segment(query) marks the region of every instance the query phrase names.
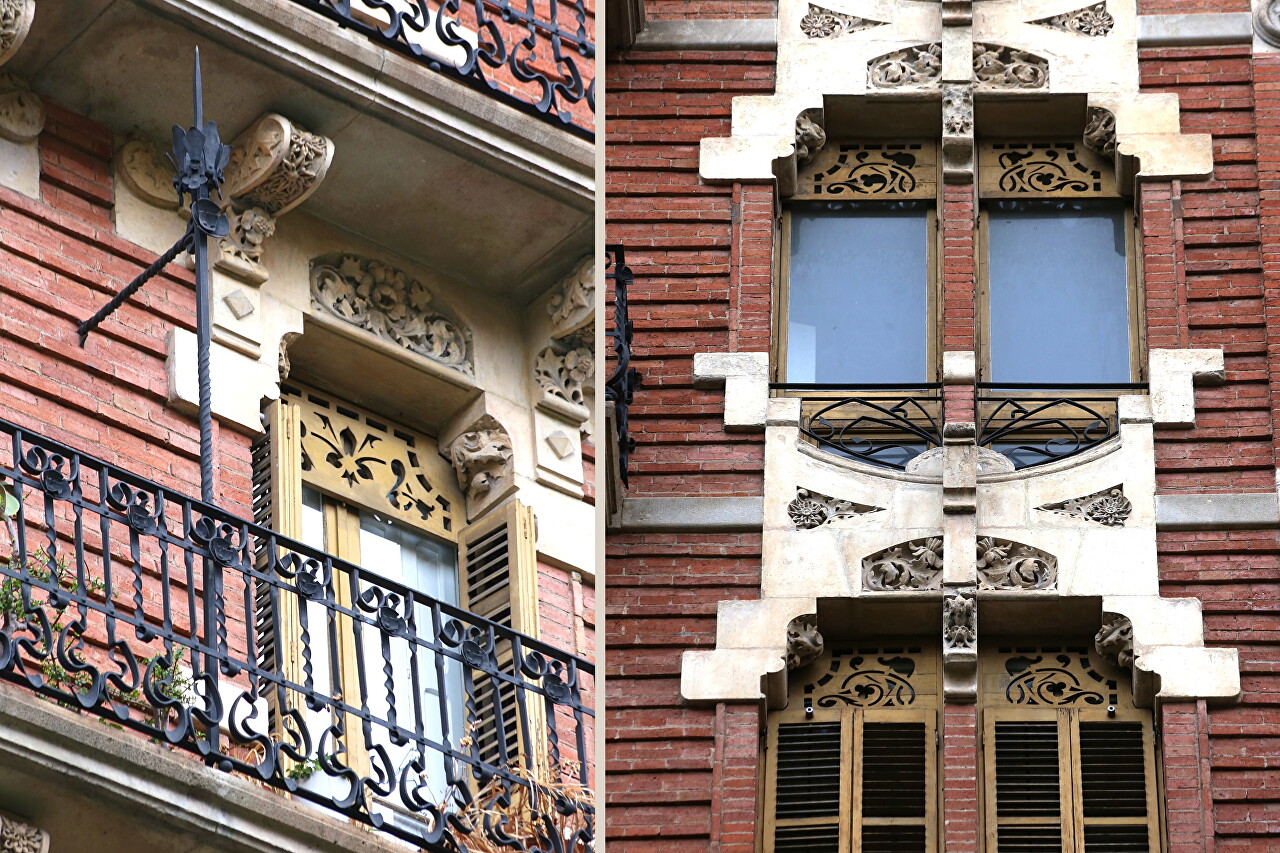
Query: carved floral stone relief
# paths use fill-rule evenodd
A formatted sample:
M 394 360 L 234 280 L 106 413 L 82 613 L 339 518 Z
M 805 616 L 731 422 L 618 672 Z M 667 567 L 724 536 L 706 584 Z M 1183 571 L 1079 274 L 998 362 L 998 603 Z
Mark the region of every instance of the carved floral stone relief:
M 886 89 L 933 86 L 937 84 L 942 71 L 942 47 L 941 42 L 910 47 L 875 58 L 868 64 L 868 87 Z
M 1123 527 L 1132 510 L 1132 504 L 1123 492 L 1123 486 L 1117 486 L 1084 496 L 1040 506 L 1038 510 L 1084 519 L 1109 527 Z
M 0 65 L 4 64 L 19 50 L 26 38 L 34 18 L 36 6 L 35 0 L 0 0 Z
M 838 38 L 845 35 L 883 25 L 886 23 L 832 10 L 810 3 L 807 11 L 800 23 L 801 30 L 808 39 L 825 39 Z
M 534 378 L 540 388 L 544 391 L 578 406 L 586 406 L 585 395 L 595 371 L 594 355 L 590 347 L 576 338 L 566 341 L 554 341 L 540 352 L 534 367 Z
M 944 652 L 976 649 L 977 635 L 977 608 L 976 597 L 971 587 L 964 589 L 948 589 L 943 598 L 943 630 Z
M 1058 566 L 1056 558 L 1031 546 L 991 537 L 980 537 L 977 541 L 977 567 L 981 589 L 1005 589 L 1038 590 L 1052 589 L 1056 587 Z
M 559 290 L 548 302 L 547 310 L 551 318 L 551 337 L 559 338 L 580 332 L 594 321 L 595 299 L 595 256 L 585 256 L 562 282 Z
M 794 670 L 805 666 L 818 658 L 823 653 L 824 641 L 818 629 L 816 616 L 811 614 L 795 618 L 787 625 L 787 670 Z
M 1088 110 L 1088 116 L 1083 138 L 1086 148 L 1107 157 L 1114 157 L 1116 150 L 1116 136 L 1115 117 L 1113 113 L 1103 108 L 1090 106 Z
M 945 86 L 943 96 L 943 130 L 945 135 L 968 135 L 972 133 L 973 127 L 973 99 L 972 90 L 966 86 Z
M 379 338 L 443 365 L 470 374 L 473 370 L 472 334 L 470 328 L 437 303 L 431 289 L 424 283 L 381 261 L 349 255 L 333 255 L 314 259 L 311 264 L 312 309 L 362 329 Z
M 130 190 L 141 199 L 154 206 L 177 209 L 179 202 L 177 193 L 173 185 L 174 169 L 159 144 L 147 139 L 133 139 L 123 145 L 116 155 L 116 173 Z
M 1049 70 L 1047 60 L 1028 52 L 1001 45 L 975 42 L 973 46 L 973 70 L 978 85 L 985 88 L 1008 89 L 1038 89 L 1047 87 Z
M 26 80 L 16 75 L 0 71 L 0 136 L 18 143 L 26 143 L 35 140 L 43 130 L 45 122 L 45 111 L 41 100 L 30 88 Z
M 815 528 L 835 519 L 855 517 L 859 515 L 882 511 L 884 508 L 834 498 L 809 490 L 797 488 L 795 498 L 788 504 L 787 513 L 797 528 L 804 529 Z
M 272 216 L 278 216 L 296 207 L 316 189 L 326 173 L 334 151 L 334 143 L 325 137 L 309 132 L 277 114 L 266 114 L 233 142 L 231 157 L 226 170 L 225 194 L 244 207 L 255 206 Z
M 34 826 L 0 814 L 0 850 L 4 853 L 48 853 L 50 839 L 48 833 Z
M 929 590 L 939 588 L 943 563 L 943 541 L 941 537 L 930 537 L 905 542 L 872 554 L 862 560 L 862 573 L 864 586 L 868 589 L 878 591 Z
M 1094 37 L 1104 37 L 1112 31 L 1115 23 L 1114 19 L 1107 10 L 1105 1 L 1074 11 L 1032 21 L 1032 23 L 1053 29 Z
M 595 256 L 588 256 L 580 261 L 562 282 L 559 291 L 548 300 L 547 309 L 551 317 L 550 340 L 534 359 L 532 375 L 536 386 L 547 396 L 565 401 L 584 410 L 594 386 L 595 366 L 593 344 L 594 338 Z M 587 416 L 581 415 L 584 424 Z
M 809 116 L 803 113 L 797 117 L 795 132 L 795 150 L 798 167 L 807 165 L 825 145 L 827 140 L 825 130 Z

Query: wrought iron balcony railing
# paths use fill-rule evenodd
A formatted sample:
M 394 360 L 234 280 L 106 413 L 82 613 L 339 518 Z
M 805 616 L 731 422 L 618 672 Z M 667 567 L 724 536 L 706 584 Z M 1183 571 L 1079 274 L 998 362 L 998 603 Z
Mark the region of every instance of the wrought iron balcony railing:
M 238 771 L 432 850 L 588 851 L 592 846 L 594 814 L 586 762 L 592 713 L 579 692 L 595 671 L 583 660 L 9 423 L 0 420 L 0 495 L 5 530 L 0 541 L 0 677 L 193 753 L 222 770 Z
M 587 27 L 587 11 L 584 0 L 526 0 L 523 4 L 509 0 L 406 0 L 292 0 L 386 47 L 470 86 L 483 90 L 521 110 L 559 121 L 567 130 L 587 139 L 593 139 L 595 47 Z M 583 103 L 587 110 L 574 110 Z
M 916 456 L 943 443 L 942 387 L 937 383 L 910 385 L 855 385 L 776 383 L 771 389 L 801 398 L 801 433 L 824 450 L 881 467 L 903 471 Z M 975 389 L 977 444 L 1005 455 L 1017 470 L 1074 456 L 1093 448 L 1118 434 L 1117 397 L 1123 394 L 1145 393 L 1145 384 L 1044 385 L 979 383 Z
M 629 458 L 635 447 L 635 440 L 629 433 L 629 408 L 633 400 L 634 392 L 641 382 L 641 373 L 631 366 L 631 347 L 634 331 L 628 308 L 628 290 L 633 280 L 632 273 L 626 264 L 624 247 L 619 244 L 606 245 L 606 277 L 613 287 L 613 312 L 610 333 L 615 367 L 606 382 L 606 401 L 613 403 L 618 434 L 619 473 L 623 484 L 627 485 Z

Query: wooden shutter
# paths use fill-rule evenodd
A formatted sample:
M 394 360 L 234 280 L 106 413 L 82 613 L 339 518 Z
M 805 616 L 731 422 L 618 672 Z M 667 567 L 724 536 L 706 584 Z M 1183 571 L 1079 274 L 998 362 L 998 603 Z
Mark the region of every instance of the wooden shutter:
M 538 637 L 537 578 L 535 518 L 531 508 L 513 501 L 459 533 L 459 557 L 463 608 L 487 619 L 531 637 Z M 545 716 L 540 695 L 526 693 L 526 713 L 531 754 L 526 754 L 515 685 L 473 669 L 473 696 L 475 720 L 471 722 L 476 755 L 487 764 L 501 766 L 521 761 L 529 768 L 541 766 L 545 759 L 542 747 Z M 520 672 L 509 641 L 499 641 L 495 650 L 501 671 L 518 678 Z
M 1089 853 L 1155 853 L 1159 848 L 1157 789 L 1154 770 L 1154 740 L 1151 725 L 1148 719 L 1111 719 L 1103 711 L 1082 709 L 1075 714 L 1077 751 L 1079 816 L 1082 829 L 1077 838 L 1077 848 Z
M 775 853 L 843 853 L 854 849 L 870 853 L 931 853 L 937 849 L 936 811 L 937 803 L 935 726 L 937 711 L 847 708 L 806 714 L 794 710 L 774 715 L 769 730 L 766 793 L 766 850 Z

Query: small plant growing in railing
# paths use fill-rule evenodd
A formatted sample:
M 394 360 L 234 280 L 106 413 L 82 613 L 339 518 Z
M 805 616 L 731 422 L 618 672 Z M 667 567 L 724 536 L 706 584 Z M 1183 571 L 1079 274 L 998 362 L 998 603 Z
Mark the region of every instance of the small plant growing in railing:
M 318 758 L 310 758 L 304 761 L 294 763 L 284 774 L 289 778 L 300 782 L 304 782 L 311 778 L 314 774 L 321 771 L 322 767 Z

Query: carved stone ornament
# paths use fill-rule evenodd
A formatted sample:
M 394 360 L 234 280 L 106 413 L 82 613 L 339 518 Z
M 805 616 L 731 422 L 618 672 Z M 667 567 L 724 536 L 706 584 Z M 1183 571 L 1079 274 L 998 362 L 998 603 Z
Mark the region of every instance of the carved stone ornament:
M 942 65 L 942 46 L 940 42 L 905 48 L 871 60 L 868 66 L 868 84 L 869 88 L 889 89 L 936 85 L 941 75 Z
M 1087 123 L 1083 135 L 1083 140 L 1086 148 L 1107 157 L 1114 157 L 1116 150 L 1116 138 L 1115 115 L 1108 110 L 1098 107 L 1089 107 Z
M 1133 645 L 1133 627 L 1130 618 L 1114 613 L 1104 613 L 1102 625 L 1095 636 L 1095 648 L 1099 654 L 1111 660 L 1123 668 L 1129 668 L 1134 662 Z
M 465 432 L 458 436 L 449 447 L 449 457 L 454 467 L 460 486 L 473 506 L 481 505 L 488 497 L 502 492 L 513 480 L 513 452 L 511 439 L 506 429 L 490 415 L 484 415 Z
M 1280 0 L 1268 0 L 1259 3 L 1254 11 L 1254 31 L 1265 42 L 1275 47 L 1280 47 Z
M 1084 8 L 1046 18 L 1036 20 L 1031 23 L 1053 29 L 1095 37 L 1105 37 L 1114 29 L 1115 20 L 1107 11 L 1105 1 Z
M 943 629 L 944 651 L 965 650 L 976 650 L 977 636 L 977 600 L 972 588 L 947 590 L 943 600 Z
M 18 143 L 26 143 L 35 140 L 44 129 L 45 119 L 45 110 L 39 97 L 32 92 L 27 81 L 16 75 L 0 71 L 0 136 Z
M 261 263 L 264 242 L 275 233 L 276 226 L 275 219 L 260 207 L 250 207 L 241 211 L 232 208 L 227 211 L 230 224 L 230 233 L 220 240 L 218 245 L 221 252 L 220 263 L 224 268 L 229 267 L 241 277 L 254 282 L 266 281 L 268 273 Z
M 48 853 L 50 840 L 48 833 L 36 827 L 7 816 L 0 815 L 0 850 L 4 853 Z
M 231 157 L 227 167 L 224 194 L 233 199 L 239 208 L 258 207 L 271 216 L 279 216 L 300 204 L 316 189 L 327 171 L 334 152 L 334 146 L 331 140 L 298 127 L 280 114 L 266 114 L 233 142 Z
M 879 591 L 926 590 L 939 588 L 943 562 L 943 541 L 941 537 L 932 537 L 901 543 L 868 556 L 862 560 L 863 583 L 867 589 Z
M 594 354 L 588 346 L 573 338 L 566 342 L 554 341 L 538 355 L 534 368 L 534 378 L 540 388 L 545 392 L 579 406 L 585 406 L 585 393 L 590 387 L 595 371 Z
M 855 32 L 883 25 L 886 23 L 832 10 L 810 3 L 807 11 L 800 23 L 801 30 L 806 37 L 812 39 L 826 39 L 837 38 Z
M 804 529 L 816 528 L 834 519 L 854 517 L 864 514 L 882 511 L 882 507 L 871 506 L 834 498 L 805 489 L 797 488 L 796 497 L 788 504 L 787 513 L 797 528 Z
M 798 166 L 807 165 L 826 144 L 827 137 L 824 129 L 808 115 L 802 113 L 797 117 L 795 132 L 795 150 Z
M 1049 70 L 1047 60 L 1025 51 L 1002 45 L 973 43 L 973 69 L 977 83 L 982 87 L 1004 89 L 1040 89 L 1047 87 Z
M 551 338 L 562 338 L 582 331 L 594 322 L 596 283 L 595 278 L 596 264 L 594 255 L 588 255 L 581 260 L 560 284 L 560 290 L 549 299 L 547 309 L 551 319 Z
M 1084 519 L 1109 527 L 1123 527 L 1132 510 L 1132 504 L 1124 494 L 1122 485 L 1083 496 L 1037 507 L 1038 510 Z
M 472 331 L 449 312 L 435 304 L 434 294 L 424 283 L 381 261 L 348 255 L 334 255 L 314 259 L 311 264 L 311 283 L 312 305 L 316 311 L 336 318 L 433 361 L 469 374 L 472 370 Z
M 1028 545 L 990 537 L 982 537 L 977 540 L 977 568 L 982 589 L 1046 590 L 1056 588 L 1058 565 L 1055 557 Z
M 0 66 L 8 61 L 23 44 L 32 24 L 35 13 L 36 0 L 0 0 Z
M 972 90 L 966 86 L 945 86 L 943 96 L 943 131 L 945 135 L 956 136 L 967 136 L 972 134 L 973 126 L 973 99 Z
M 794 670 L 805 666 L 818 658 L 823 653 L 824 643 L 822 635 L 818 630 L 816 616 L 812 615 L 804 615 L 791 620 L 787 627 L 787 651 L 786 662 L 788 670 Z
M 142 200 L 154 206 L 175 209 L 179 206 L 179 199 L 173 185 L 174 170 L 160 145 L 152 140 L 133 139 L 121 147 L 116 156 L 116 174 L 130 190 Z

